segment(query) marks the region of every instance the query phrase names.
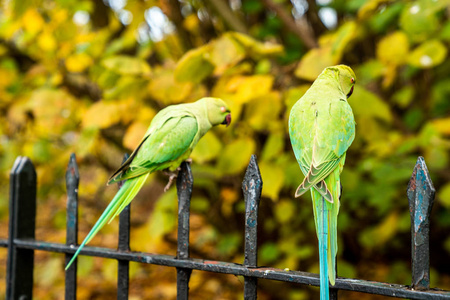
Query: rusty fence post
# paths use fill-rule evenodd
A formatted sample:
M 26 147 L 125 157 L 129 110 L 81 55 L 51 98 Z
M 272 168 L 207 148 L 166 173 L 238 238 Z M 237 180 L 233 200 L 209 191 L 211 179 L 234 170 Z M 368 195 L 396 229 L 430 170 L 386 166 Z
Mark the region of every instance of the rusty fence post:
M 435 192 L 428 170 L 423 157 L 419 157 L 417 161 L 407 188 L 407 195 L 409 202 L 411 221 L 411 236 L 412 288 L 419 290 L 428 290 L 430 286 L 429 238 L 430 218 L 431 209 L 433 204 Z
M 32 300 L 33 280 L 34 254 L 34 249 L 24 249 L 17 247 L 15 239 L 29 239 L 34 240 L 35 236 L 36 200 L 36 174 L 35 169 L 29 158 L 19 156 L 15 161 L 14 165 L 10 173 L 10 193 L 8 251 L 6 273 L 7 271 L 6 286 L 6 299 L 11 300 L 15 299 L 28 300 Z
M 119 231 L 118 246 L 118 250 L 126 252 L 130 250 L 130 208 L 131 204 L 128 204 L 119 215 Z M 125 260 L 118 260 L 117 299 L 120 300 L 127 300 L 129 295 L 129 261 Z M 125 154 L 123 159 L 123 163 L 128 159 L 129 155 Z M 118 183 L 119 190 L 122 186 L 124 182 L 124 180 Z
M 78 232 L 78 202 L 79 172 L 75 154 L 72 153 L 68 164 L 65 176 L 66 182 L 67 203 L 66 218 L 66 245 L 72 246 L 76 246 L 78 242 L 77 236 Z M 74 262 L 73 266 L 65 272 L 65 300 L 76 300 L 77 282 L 77 262 Z M 65 264 L 66 266 L 74 255 L 65 253 Z
M 184 162 L 180 165 L 181 169 L 178 174 L 176 183 L 178 199 L 178 232 L 177 259 L 185 259 L 189 258 L 189 253 L 190 211 L 190 204 L 193 186 L 193 177 L 190 164 L 186 162 Z M 189 281 L 192 270 L 185 268 L 177 268 L 177 300 L 183 300 L 188 299 L 189 293 Z
M 245 175 L 242 186 L 245 202 L 246 209 L 245 216 L 245 249 L 244 266 L 252 268 L 257 267 L 257 224 L 259 205 L 263 184 L 262 179 L 255 155 L 252 155 L 247 169 Z M 249 300 L 257 298 L 257 278 L 253 277 L 244 277 L 244 299 Z

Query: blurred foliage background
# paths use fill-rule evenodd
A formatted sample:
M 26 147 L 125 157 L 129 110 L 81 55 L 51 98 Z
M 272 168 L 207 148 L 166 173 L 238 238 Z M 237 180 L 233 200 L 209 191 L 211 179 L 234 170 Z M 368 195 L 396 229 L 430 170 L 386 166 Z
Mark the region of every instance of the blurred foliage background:
M 410 218 L 405 190 L 418 155 L 424 156 L 437 191 L 431 222 L 431 285 L 450 290 L 450 62 L 447 58 L 450 39 L 449 0 L 390 1 L 386 0 L 102 0 L 9 0 L 2 2 L 0 14 L 0 208 L 1 239 L 6 237 L 8 220 L 8 175 L 15 159 L 19 154 L 30 157 L 38 170 L 37 239 L 65 243 L 65 189 L 64 174 L 70 153 L 75 152 L 80 166 L 80 240 L 84 238 L 116 191 L 116 187 L 105 187 L 106 178 L 121 164 L 123 154 L 136 146 L 156 112 L 167 105 L 195 100 L 204 96 L 222 97 L 231 107 L 234 120 L 229 128 L 216 128 L 202 139 L 192 155 L 195 186 L 191 211 L 191 252 L 193 257 L 243 263 L 244 204 L 240 185 L 251 153 L 257 154 L 264 183 L 259 222 L 259 265 L 318 272 L 318 253 L 309 194 L 294 200 L 294 191 L 303 178 L 293 155 L 287 133 L 287 121 L 291 106 L 300 98 L 324 67 L 340 63 L 350 65 L 357 73 L 357 86 L 350 100 L 357 122 L 356 138 L 348 153 L 342 181 L 344 190 L 339 218 L 338 276 L 405 284 L 410 284 Z M 158 173 L 153 175 L 132 204 L 131 250 L 176 255 L 176 189 L 163 193 L 166 178 Z M 79 257 L 78 299 L 111 299 L 115 297 L 116 262 L 98 258 Z M 175 299 L 175 269 L 131 263 L 130 299 Z M 62 255 L 36 252 L 34 299 L 62 299 L 64 271 Z M 242 296 L 243 278 L 193 271 L 190 287 L 192 299 L 234 299 Z M 318 297 L 318 288 L 259 280 L 259 299 L 308 299 Z M 113 248 L 117 245 L 117 219 L 90 243 Z M 6 249 L 0 249 L 0 300 L 5 290 Z M 374 296 L 340 291 L 340 299 L 380 299 Z

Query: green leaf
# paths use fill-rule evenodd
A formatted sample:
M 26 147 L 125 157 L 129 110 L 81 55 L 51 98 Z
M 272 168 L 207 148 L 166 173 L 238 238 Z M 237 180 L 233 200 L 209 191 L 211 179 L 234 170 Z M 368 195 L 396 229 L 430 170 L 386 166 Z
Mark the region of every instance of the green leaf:
M 195 83 L 199 83 L 208 76 L 212 73 L 215 67 L 211 61 L 209 51 L 210 47 L 208 45 L 188 51 L 179 61 L 177 64 L 174 75 L 176 80 L 180 82 L 184 82 L 189 81 Z
M 260 259 L 264 264 L 268 264 L 273 262 L 278 258 L 280 253 L 276 244 L 272 243 L 265 243 L 260 247 L 259 251 L 259 255 L 258 255 Z
M 202 137 L 194 149 L 191 155 L 191 158 L 198 163 L 202 164 L 211 160 L 217 157 L 221 151 L 223 147 L 221 141 L 217 138 L 213 132 L 209 132 Z
M 217 168 L 226 174 L 236 174 L 242 172 L 247 166 L 249 162 L 250 156 L 254 153 L 256 146 L 254 140 L 246 137 L 244 138 L 236 139 L 226 146 L 222 153 L 219 157 Z
M 396 102 L 399 107 L 404 109 L 405 108 L 410 104 L 414 97 L 415 91 L 414 87 L 410 86 L 405 86 L 396 92 L 392 97 L 392 99 Z
M 354 112 L 355 118 L 376 118 L 388 122 L 392 122 L 392 115 L 389 106 L 380 98 L 375 94 L 367 90 L 361 86 L 355 86 L 353 94 L 348 100 Z
M 276 204 L 275 209 L 275 217 L 280 223 L 285 224 L 287 223 L 294 217 L 295 213 L 295 206 L 292 201 L 293 200 L 286 200 L 280 201 Z M 266 183 L 263 179 L 264 183 L 264 187 L 266 187 Z
M 285 139 L 285 135 L 281 133 L 272 133 L 269 137 L 264 146 L 261 157 L 263 161 L 268 161 L 272 159 L 275 159 L 283 152 L 285 143 L 284 144 Z

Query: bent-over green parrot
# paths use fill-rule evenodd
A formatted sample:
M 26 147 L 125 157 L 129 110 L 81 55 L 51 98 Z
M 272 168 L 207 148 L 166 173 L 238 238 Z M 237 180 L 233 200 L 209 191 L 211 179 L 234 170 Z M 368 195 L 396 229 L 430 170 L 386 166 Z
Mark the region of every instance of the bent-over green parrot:
M 292 108 L 289 119 L 289 134 L 294 153 L 301 170 L 305 177 L 295 193 L 295 197 L 299 197 L 308 190 L 311 190 L 316 231 L 319 242 L 320 274 L 320 300 L 329 300 L 328 277 L 331 284 L 335 285 L 335 262 L 337 250 L 337 218 L 341 193 L 340 176 L 345 162 L 346 152 L 354 139 L 355 133 L 355 123 L 352 110 L 347 100 L 352 93 L 356 78 L 354 73 L 350 67 L 343 65 L 339 65 L 325 68 L 304 95 L 295 104 Z
M 228 126 L 231 121 L 230 109 L 223 100 L 216 98 L 204 98 L 192 103 L 168 106 L 157 113 L 153 119 L 143 139 L 131 155 L 109 179 L 108 184 L 126 180 L 82 243 L 66 267 L 66 271 L 76 258 L 81 250 L 97 233 L 105 224 L 110 222 L 115 217 L 131 202 L 143 185 L 150 173 L 160 170 L 176 171 L 180 164 L 188 158 L 200 138 L 215 125 L 223 124 Z

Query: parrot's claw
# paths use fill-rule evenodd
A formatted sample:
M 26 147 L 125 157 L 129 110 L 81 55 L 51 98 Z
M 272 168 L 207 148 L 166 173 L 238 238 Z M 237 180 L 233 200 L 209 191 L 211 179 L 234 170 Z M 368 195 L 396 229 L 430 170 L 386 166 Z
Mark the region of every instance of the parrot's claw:
M 187 163 L 192 164 L 192 158 L 189 158 L 185 160 Z
M 178 173 L 166 171 L 166 172 L 163 173 L 168 176 L 169 176 L 169 180 L 167 184 L 164 188 L 164 192 L 167 192 L 172 184 L 175 178 L 177 178 Z M 177 168 L 177 171 L 181 170 L 179 169 L 181 168 Z

